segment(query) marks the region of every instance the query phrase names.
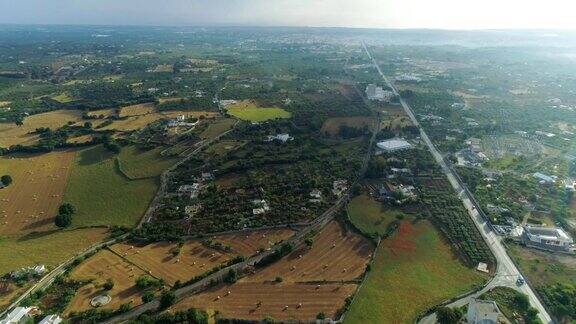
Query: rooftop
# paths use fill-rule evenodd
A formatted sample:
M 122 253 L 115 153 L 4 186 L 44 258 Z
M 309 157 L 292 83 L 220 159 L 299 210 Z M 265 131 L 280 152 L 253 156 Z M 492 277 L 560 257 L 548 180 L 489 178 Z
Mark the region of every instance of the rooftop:
M 403 139 L 399 138 L 393 138 L 395 139 L 391 139 L 378 142 L 377 145 L 378 148 L 388 151 L 392 151 L 406 149 L 410 148 L 413 146 L 409 142 Z

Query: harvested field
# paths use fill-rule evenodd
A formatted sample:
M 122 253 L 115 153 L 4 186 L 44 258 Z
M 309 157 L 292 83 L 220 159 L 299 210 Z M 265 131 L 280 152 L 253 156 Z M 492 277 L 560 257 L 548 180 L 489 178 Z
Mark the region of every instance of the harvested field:
M 372 269 L 345 317 L 344 323 L 412 323 L 419 313 L 445 300 L 471 290 L 474 285 L 481 285 L 486 279 L 484 275 L 472 269 L 465 267 L 454 255 L 449 245 L 445 243 L 429 222 L 421 221 L 415 224 L 407 221 L 402 221 L 396 233 L 392 236 L 382 241 L 377 251 Z
M 0 236 L 23 234 L 35 231 L 41 231 L 54 228 L 53 219 L 56 214 L 66 188 L 67 182 L 75 155 L 74 151 L 57 151 L 39 155 L 22 155 L 6 157 L 0 157 L 0 174 L 10 174 L 14 182 L 9 186 L 0 190 Z
M 171 97 L 167 98 L 158 98 L 159 105 L 160 104 L 180 101 L 186 98 L 178 97 Z
M 0 274 L 2 274 L 24 267 L 40 264 L 53 267 L 63 262 L 92 245 L 102 241 L 108 236 L 108 228 L 84 228 L 86 229 L 64 230 L 53 230 L 44 232 L 32 233 L 17 238 L 13 237 L 6 237 L 0 240 Z
M 142 115 L 149 114 L 155 112 L 156 110 L 154 103 L 144 103 L 142 104 L 133 105 L 122 107 L 120 108 L 119 117 L 121 118 Z
M 71 122 L 75 123 L 81 121 L 82 112 L 78 110 L 57 110 L 49 112 L 30 116 L 25 118 L 21 127 L 14 124 L 10 124 L 0 123 L 0 147 L 9 147 L 16 144 L 27 145 L 34 144 L 39 138 L 36 134 L 28 134 L 39 128 L 45 127 L 54 130 L 59 128 Z
M 279 261 L 257 272 L 252 276 L 245 279 L 246 281 L 257 282 L 273 281 L 276 277 L 280 276 L 284 282 L 297 282 L 353 280 L 359 278 L 364 272 L 374 247 L 370 241 L 355 233 L 345 231 L 336 221 L 332 221 L 317 235 L 313 238 L 314 242 L 311 248 L 301 247 Z
M 73 311 L 81 311 L 93 308 L 90 304 L 92 298 L 102 294 L 107 294 L 113 299 L 107 304 L 100 307 L 104 309 L 117 309 L 121 304 L 130 303 L 132 307 L 141 304 L 141 292 L 135 285 L 135 280 L 140 276 L 146 274 L 142 270 L 119 257 L 113 253 L 107 250 L 102 250 L 83 262 L 70 273 L 70 278 L 76 280 L 94 280 L 94 281 L 80 288 L 65 310 L 65 315 Z M 108 291 L 104 291 L 101 287 L 109 278 L 113 281 L 114 287 Z
M 118 157 L 119 168 L 129 179 L 139 179 L 159 176 L 162 172 L 177 162 L 176 158 L 165 157 L 160 155 L 163 147 L 159 147 L 148 150 L 141 150 L 134 146 L 123 147 Z
M 209 124 L 208 128 L 201 133 L 200 136 L 203 139 L 211 139 L 232 128 L 233 126 L 236 122 L 234 119 L 228 118 L 222 118 L 224 119 L 219 119 L 210 124 Z
M 201 242 L 197 241 L 187 241 L 181 248 L 180 252 L 176 257 L 171 252 L 179 246 L 174 243 L 162 242 L 145 245 L 133 245 L 125 243 L 116 244 L 110 247 L 111 250 L 121 255 L 127 260 L 137 265 L 151 275 L 157 278 L 161 278 L 171 285 L 178 280 L 184 282 L 189 280 L 198 275 L 205 273 L 213 268 L 226 262 L 233 257 L 231 254 L 225 253 L 203 246 Z
M 319 286 L 312 284 L 299 284 L 238 282 L 232 285 L 220 285 L 200 294 L 185 299 L 173 306 L 170 310 L 185 310 L 192 307 L 219 311 L 223 317 L 236 319 L 259 320 L 269 317 L 275 320 L 293 320 L 314 321 L 318 313 L 323 312 L 327 318 L 333 318 L 337 312 L 344 304 L 344 300 L 349 296 L 353 295 L 357 285 L 353 284 L 323 284 Z
M 64 201 L 71 203 L 76 207 L 76 213 L 73 219 L 72 226 L 78 227 L 80 226 L 115 225 L 132 227 L 141 218 L 154 195 L 159 181 L 155 178 L 150 178 L 134 180 L 129 179 L 119 171 L 114 156 L 99 144 L 82 150 L 77 153 L 75 162 L 71 172 L 64 197 Z
M 373 118 L 364 116 L 357 116 L 353 117 L 336 117 L 327 119 L 322 126 L 321 131 L 323 133 L 327 133 L 333 136 L 338 135 L 340 130 L 340 126 L 344 125 L 350 127 L 361 129 L 364 127 L 373 128 L 374 122 L 375 122 Z
M 116 115 L 116 110 L 118 110 L 114 108 L 110 108 L 108 109 L 104 109 L 96 110 L 88 112 L 88 116 L 90 116 L 98 118 L 105 118 Z
M 75 137 L 70 138 L 66 141 L 69 143 L 86 143 L 92 141 L 93 137 L 91 134 L 86 134 L 88 135 L 83 135 Z
M 245 233 L 239 233 L 214 237 L 212 240 L 220 243 L 231 248 L 231 253 L 248 257 L 257 253 L 259 249 L 269 249 L 279 242 L 285 240 L 294 235 L 294 231 L 287 229 L 276 229 L 252 231 Z
M 0 107 L 4 107 L 9 105 L 11 102 L 9 101 L 0 101 Z
M 170 112 L 156 113 L 156 112 L 139 115 L 130 116 L 124 119 L 120 120 L 116 120 L 111 124 L 107 126 L 102 128 L 102 130 L 114 130 L 128 132 L 137 130 L 142 128 L 149 124 L 159 120 L 164 119 L 174 118 L 180 115 L 184 115 L 187 117 L 198 117 L 200 116 L 211 117 L 215 114 L 211 112 L 201 111 L 168 111 Z
M 233 151 L 242 146 L 245 142 L 241 141 L 229 140 L 221 140 L 207 147 L 203 153 L 210 157 L 222 156 L 229 152 Z

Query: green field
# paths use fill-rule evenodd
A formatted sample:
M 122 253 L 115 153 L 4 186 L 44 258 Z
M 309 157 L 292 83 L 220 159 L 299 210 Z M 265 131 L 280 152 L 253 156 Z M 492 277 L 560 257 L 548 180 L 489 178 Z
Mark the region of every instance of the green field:
M 236 122 L 234 119 L 229 118 L 225 118 L 223 119 L 219 119 L 209 125 L 208 125 L 207 129 L 203 131 L 199 136 L 203 139 L 211 139 L 232 128 L 233 126 Z
M 64 197 L 64 201 L 73 204 L 77 211 L 73 218 L 73 226 L 117 225 L 126 226 L 134 226 L 145 211 L 156 191 L 158 184 L 158 179 L 152 178 L 137 180 L 131 180 L 124 176 L 118 169 L 114 157 L 100 145 L 77 152 L 75 164 L 72 170 Z
M 33 233 L 16 238 L 0 238 L 0 275 L 19 268 L 41 264 L 49 266 L 55 266 L 73 256 L 73 255 L 106 238 L 108 230 L 104 228 L 85 228 L 87 229 L 64 230 L 56 230 L 48 232 L 37 233 Z
M 178 159 L 169 157 L 165 157 L 160 155 L 162 148 L 160 147 L 148 150 L 141 150 L 134 146 L 130 146 L 124 147 L 118 157 L 118 161 L 120 169 L 129 179 L 139 179 L 155 177 L 159 176 L 164 171 L 177 162 Z
M 258 122 L 275 119 L 290 118 L 291 116 L 290 112 L 284 110 L 280 108 L 269 108 L 247 107 L 232 107 L 227 110 L 229 114 L 245 121 Z
M 69 94 L 65 92 L 53 97 L 52 98 L 52 99 L 57 101 L 61 103 L 67 103 L 72 101 L 72 99 L 69 95 Z
M 485 279 L 482 275 L 474 270 L 467 268 L 457 260 L 449 246 L 441 240 L 438 233 L 428 221 L 421 221 L 414 225 L 407 221 L 403 221 L 395 234 L 382 242 L 378 248 L 372 268 L 345 318 L 344 323 L 412 323 L 419 314 L 445 300 L 471 290 L 473 286 L 482 284 Z
M 567 284 L 576 286 L 576 260 L 571 256 L 558 254 L 558 255 L 532 249 L 525 248 L 520 246 L 512 244 L 508 246 L 508 251 L 511 256 L 519 265 L 521 270 L 535 287 L 552 285 L 558 283 Z
M 480 299 L 495 301 L 504 316 L 509 319 L 514 319 L 520 314 L 524 319 L 528 317 L 526 313 L 527 309 L 522 305 L 517 303 L 517 298 L 522 298 L 523 294 L 511 288 L 505 287 L 496 287 L 491 290 L 487 292 L 480 296 Z M 528 298 L 524 294 L 524 298 Z
M 386 207 L 381 203 L 374 200 L 366 194 L 363 194 L 352 199 L 348 205 L 348 210 L 351 222 L 361 231 L 366 234 L 378 233 L 379 234 L 384 234 L 390 224 L 395 220 L 402 219 L 408 217 L 403 212 Z

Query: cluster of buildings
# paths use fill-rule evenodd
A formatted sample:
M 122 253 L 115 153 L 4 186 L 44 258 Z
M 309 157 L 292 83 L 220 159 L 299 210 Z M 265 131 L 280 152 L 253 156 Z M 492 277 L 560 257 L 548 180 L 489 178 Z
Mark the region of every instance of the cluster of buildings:
M 40 310 L 35 307 L 17 307 L 5 316 L 7 317 L 0 320 L 0 324 L 13 324 L 34 323 L 34 317 L 40 314 Z M 58 315 L 48 315 L 43 318 L 38 324 L 57 324 L 63 321 Z
M 550 185 L 555 183 L 557 179 L 557 177 L 555 176 L 549 176 L 539 172 L 537 172 L 533 174 L 533 177 L 537 179 L 541 185 Z
M 176 119 L 169 120 L 167 125 L 169 128 L 178 127 L 193 127 L 199 122 L 198 120 L 195 122 L 194 123 L 186 122 L 186 116 L 184 115 L 180 115 L 175 118 Z
M 366 91 L 367 98 L 370 100 L 374 100 L 384 102 L 390 102 L 394 96 L 394 93 L 391 91 L 385 90 L 381 87 L 379 87 L 373 84 L 369 84 L 366 88 L 365 93 Z
M 479 166 L 488 159 L 486 155 L 482 152 L 481 140 L 477 138 L 470 138 L 465 141 L 465 144 L 469 147 L 464 149 L 463 149 L 456 153 L 456 157 L 459 165 L 466 165 Z
M 337 180 L 333 182 L 333 188 L 332 190 L 333 194 L 337 196 L 338 197 L 342 196 L 343 193 L 348 189 L 348 185 L 347 180 L 343 179 L 339 180 Z
M 256 199 L 252 201 L 252 204 L 256 207 L 252 209 L 253 215 L 260 215 L 265 213 L 269 211 L 271 209 L 270 208 L 266 200 L 262 199 Z
M 322 198 L 322 193 L 320 190 L 316 189 L 312 190 L 309 194 L 311 198 L 309 200 L 310 202 L 317 203 L 321 202 Z
M 294 139 L 293 137 L 286 133 L 280 133 L 282 134 L 272 135 L 268 135 L 264 141 L 271 142 L 276 140 L 284 143 L 286 142 Z
M 11 278 L 16 280 L 19 279 L 26 277 L 34 277 L 43 275 L 46 271 L 46 269 L 45 265 L 35 265 L 37 266 L 33 266 L 19 269 L 19 270 L 14 271 L 10 274 Z
M 188 196 L 192 200 L 198 197 L 199 194 L 203 187 L 203 184 L 214 179 L 213 173 L 209 172 L 202 172 L 200 176 L 196 178 L 197 181 L 190 185 L 182 185 L 178 188 L 177 192 L 179 195 L 183 195 Z M 200 204 L 185 206 L 185 213 L 190 217 L 197 213 L 200 210 L 201 206 Z

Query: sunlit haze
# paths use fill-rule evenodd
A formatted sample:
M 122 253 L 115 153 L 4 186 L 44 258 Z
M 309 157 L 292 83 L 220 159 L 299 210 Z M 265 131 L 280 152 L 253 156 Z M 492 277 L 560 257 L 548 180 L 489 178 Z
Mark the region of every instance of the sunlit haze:
M 576 8 L 576 2 L 568 0 L 529 1 L 521 0 L 463 0 L 405 0 L 401 1 L 383 0 L 178 0 L 155 1 L 151 0 L 60 0 L 56 1 L 36 0 L 1 0 L 0 5 L 0 23 L 19 24 L 62 24 L 159 25 L 208 25 L 299 26 L 393 28 L 485 29 L 523 28 L 538 29 L 576 29 L 576 20 L 573 16 Z

